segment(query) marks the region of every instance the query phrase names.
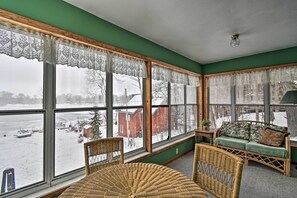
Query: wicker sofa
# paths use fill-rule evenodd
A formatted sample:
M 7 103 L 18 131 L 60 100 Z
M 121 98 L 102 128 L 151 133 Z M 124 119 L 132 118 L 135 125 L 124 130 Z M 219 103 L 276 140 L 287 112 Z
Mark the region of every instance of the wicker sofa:
M 262 122 L 252 121 L 237 121 L 233 122 L 223 122 L 222 126 L 218 129 L 216 131 L 214 135 L 214 145 L 229 152 L 237 155 L 244 159 L 245 165 L 248 165 L 248 161 L 251 160 L 261 163 L 277 170 L 281 172 L 286 176 L 290 176 L 291 151 L 289 134 L 286 127 L 281 127 L 271 124 Z M 284 138 L 284 139 L 279 147 L 274 146 L 270 146 L 260 143 L 263 135 L 263 130 L 267 130 L 284 133 L 280 135 Z

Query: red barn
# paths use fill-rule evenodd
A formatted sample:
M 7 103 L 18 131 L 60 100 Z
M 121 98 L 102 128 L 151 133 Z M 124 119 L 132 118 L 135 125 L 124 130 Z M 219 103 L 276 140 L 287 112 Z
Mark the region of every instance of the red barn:
M 118 132 L 119 136 L 121 136 L 128 137 L 128 133 L 130 137 L 140 137 L 138 136 L 142 135 L 143 127 L 142 129 L 143 123 L 143 113 L 142 109 L 138 108 L 140 109 L 132 109 L 122 110 L 118 112 Z M 152 127 L 153 135 L 158 133 L 163 132 L 168 130 L 168 108 L 161 107 L 157 107 L 152 109 Z M 127 106 L 134 106 L 141 105 L 142 103 L 141 95 L 135 95 L 127 104 Z M 163 103 L 164 99 L 157 99 L 154 101 L 154 105 L 160 105 Z M 171 127 L 175 126 L 174 125 L 174 121 L 172 119 L 171 123 Z M 171 112 L 172 115 L 174 115 L 174 112 Z

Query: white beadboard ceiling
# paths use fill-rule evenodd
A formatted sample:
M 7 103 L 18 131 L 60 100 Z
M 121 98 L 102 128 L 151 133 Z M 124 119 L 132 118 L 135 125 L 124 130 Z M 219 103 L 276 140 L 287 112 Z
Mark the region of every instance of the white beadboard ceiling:
M 281 49 L 297 46 L 297 0 L 64 0 L 67 2 L 127 30 L 143 37 L 180 54 L 202 64 L 206 64 L 260 53 Z M 241 45 L 235 48 L 230 47 L 230 36 L 236 33 L 240 33 Z

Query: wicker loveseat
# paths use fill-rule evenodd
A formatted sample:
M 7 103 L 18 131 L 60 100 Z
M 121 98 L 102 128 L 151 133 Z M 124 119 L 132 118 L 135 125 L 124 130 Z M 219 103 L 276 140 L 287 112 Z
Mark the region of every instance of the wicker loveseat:
M 291 151 L 289 134 L 286 127 L 281 127 L 271 124 L 262 122 L 250 121 L 237 121 L 233 122 L 223 122 L 222 126 L 218 129 L 216 131 L 214 135 L 214 142 L 215 146 L 223 149 L 229 152 L 237 155 L 244 159 L 245 165 L 248 165 L 248 161 L 251 160 L 261 163 L 277 170 L 281 172 L 286 176 L 290 176 Z M 274 131 L 278 133 L 279 135 L 279 131 L 284 139 L 279 147 L 271 146 L 260 143 L 264 137 L 263 132 L 264 134 L 265 130 Z

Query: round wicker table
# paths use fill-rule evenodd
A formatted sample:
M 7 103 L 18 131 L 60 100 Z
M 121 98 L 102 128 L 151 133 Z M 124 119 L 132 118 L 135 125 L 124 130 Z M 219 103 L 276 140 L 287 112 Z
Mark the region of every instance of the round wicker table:
M 102 197 L 106 198 L 117 197 L 135 198 L 140 197 L 201 197 L 207 197 L 203 190 L 198 185 L 181 173 L 175 170 L 160 165 L 145 163 L 130 163 L 128 164 L 122 164 L 102 169 L 84 178 L 71 186 L 59 196 L 59 198 L 74 197 Z

